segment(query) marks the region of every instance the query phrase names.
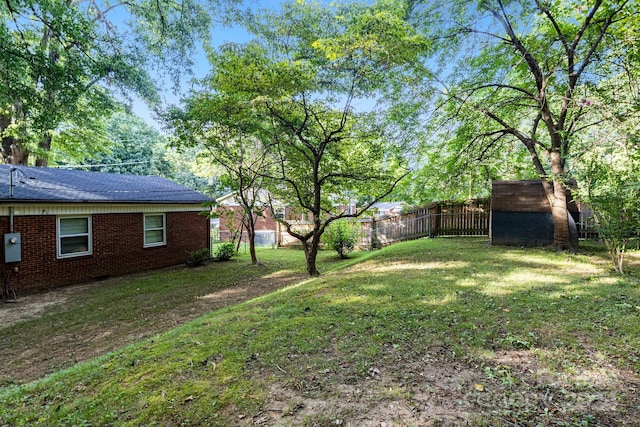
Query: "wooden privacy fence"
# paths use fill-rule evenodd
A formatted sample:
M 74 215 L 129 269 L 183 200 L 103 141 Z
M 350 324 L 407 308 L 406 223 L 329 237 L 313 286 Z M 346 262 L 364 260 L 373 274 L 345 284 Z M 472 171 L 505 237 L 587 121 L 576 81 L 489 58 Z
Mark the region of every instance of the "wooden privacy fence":
M 361 222 L 363 230 L 360 246 L 370 249 L 384 246 L 396 242 L 427 237 L 434 237 L 446 235 L 489 235 L 490 199 L 477 199 L 469 202 L 443 202 L 433 203 L 425 207 L 414 209 L 401 215 L 378 218 L 363 219 Z

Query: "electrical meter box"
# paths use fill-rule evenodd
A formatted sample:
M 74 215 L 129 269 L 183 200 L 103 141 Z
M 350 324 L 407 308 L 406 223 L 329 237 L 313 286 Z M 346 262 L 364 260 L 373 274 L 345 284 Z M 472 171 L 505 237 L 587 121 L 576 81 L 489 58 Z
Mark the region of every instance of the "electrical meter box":
M 4 235 L 4 245 L 5 263 L 21 262 L 21 238 L 20 233 L 8 233 Z

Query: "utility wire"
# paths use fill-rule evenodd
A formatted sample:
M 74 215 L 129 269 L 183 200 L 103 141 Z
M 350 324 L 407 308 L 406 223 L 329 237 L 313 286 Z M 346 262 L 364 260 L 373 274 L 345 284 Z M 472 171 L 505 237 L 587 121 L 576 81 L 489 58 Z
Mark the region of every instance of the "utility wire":
M 94 168 L 112 166 L 118 166 L 133 165 L 138 164 L 149 163 L 153 161 L 153 159 L 148 160 L 129 162 L 117 163 L 101 164 L 97 164 L 75 165 L 66 165 L 52 166 L 53 168 L 62 169 L 90 168 Z

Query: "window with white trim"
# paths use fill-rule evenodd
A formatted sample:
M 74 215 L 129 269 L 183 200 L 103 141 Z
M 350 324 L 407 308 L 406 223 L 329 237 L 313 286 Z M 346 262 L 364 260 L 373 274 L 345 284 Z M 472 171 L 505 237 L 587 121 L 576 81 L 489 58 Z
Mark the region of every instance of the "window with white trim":
M 92 255 L 92 225 L 91 216 L 77 216 L 73 217 L 57 217 L 57 246 L 58 258 L 63 258 Z
M 144 247 L 149 247 L 165 245 L 166 243 L 166 221 L 165 214 L 144 214 Z

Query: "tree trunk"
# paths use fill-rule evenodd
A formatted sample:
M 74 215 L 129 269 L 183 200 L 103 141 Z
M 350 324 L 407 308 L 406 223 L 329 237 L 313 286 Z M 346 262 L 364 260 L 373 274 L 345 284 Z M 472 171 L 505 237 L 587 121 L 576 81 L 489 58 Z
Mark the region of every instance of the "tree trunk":
M 255 221 L 254 216 L 254 214 L 247 215 L 247 224 L 245 224 L 247 231 L 249 243 L 249 251 L 252 265 L 257 265 L 259 264 L 256 253 L 255 246 Z
M 26 165 L 28 162 L 28 156 L 30 154 L 22 149 L 19 142 L 15 137 L 9 136 L 2 136 L 2 163 L 14 165 Z M 0 114 L 0 134 L 12 124 L 12 117 L 9 115 Z
M 613 239 L 611 240 L 604 238 L 606 245 L 608 248 L 609 254 L 613 264 L 615 272 L 622 275 L 624 274 L 623 261 L 624 263 L 624 256 L 626 248 L 626 244 L 619 241 Z
M 39 148 L 45 153 L 50 153 L 51 147 L 51 143 L 52 139 L 50 134 L 45 134 L 39 144 Z M 46 154 L 42 157 L 38 156 L 35 162 L 35 166 L 44 167 L 48 167 L 48 159 Z
M 29 152 L 23 149 L 19 146 L 19 142 L 13 138 L 8 138 L 13 142 L 9 144 L 8 149 L 3 160 L 5 164 L 18 165 L 28 165 Z M 3 142 L 3 152 L 4 150 L 4 140 Z
M 553 177 L 551 183 L 547 180 L 543 180 L 543 186 L 550 204 L 554 228 L 553 245 L 557 250 L 562 251 L 567 250 L 576 252 L 577 248 L 573 246 L 571 237 L 569 221 L 569 214 L 567 206 L 567 193 L 564 181 L 564 168 L 560 154 L 556 151 L 552 151 L 550 155 Z
M 307 273 L 312 277 L 316 277 L 320 275 L 320 273 L 317 269 L 316 264 L 316 260 L 319 247 L 319 241 L 314 232 L 314 235 L 311 239 L 311 244 L 307 241 L 303 242 L 303 246 L 305 251 L 305 255 L 307 267 Z
M 566 198 L 566 191 L 563 187 L 560 191 L 556 188 L 563 185 L 560 184 L 554 181 L 554 187 L 556 187 L 554 194 L 550 199 L 553 222 L 554 226 L 553 245 L 558 250 L 570 250 L 575 251 L 577 248 L 572 247 L 570 232 L 568 212 Z
M 11 146 L 13 143 L 13 138 L 2 136 L 2 163 L 9 163 L 10 159 L 11 151 Z M 11 117 L 7 115 L 0 114 L 0 134 L 2 134 L 6 128 L 10 125 L 11 121 Z
M 624 274 L 623 264 L 624 258 L 625 249 L 626 248 L 622 247 L 621 248 L 617 248 L 615 249 L 614 258 L 614 270 L 618 273 L 622 275 Z
M 251 260 L 252 265 L 258 265 L 259 263 L 256 253 L 255 248 L 255 231 L 250 231 L 252 232 L 248 232 L 249 244 L 249 249 Z

